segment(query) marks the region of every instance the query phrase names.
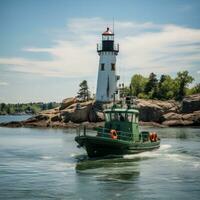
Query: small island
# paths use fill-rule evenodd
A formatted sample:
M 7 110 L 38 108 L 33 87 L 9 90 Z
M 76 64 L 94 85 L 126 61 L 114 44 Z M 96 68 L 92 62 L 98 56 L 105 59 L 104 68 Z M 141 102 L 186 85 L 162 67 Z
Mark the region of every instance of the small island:
M 112 106 L 112 103 L 102 103 L 91 100 L 83 102 L 75 100 L 77 98 L 68 98 L 64 99 L 60 106 L 55 108 L 43 111 L 36 115 L 24 121 L 19 122 L 15 122 L 1 123 L 0 126 L 13 127 L 41 127 L 64 128 L 75 128 L 81 125 L 85 125 L 86 127 L 91 128 L 102 126 L 104 121 L 104 117 L 103 112 L 104 108 L 108 108 Z M 172 126 L 200 126 L 200 94 L 194 94 L 186 97 L 180 102 L 173 100 L 164 101 L 158 100 L 137 99 L 136 102 L 140 113 L 139 117 L 140 121 L 140 125 L 155 126 L 163 127 Z
M 139 124 L 141 125 L 165 127 L 170 126 L 200 126 L 200 85 L 198 84 L 190 89 L 187 85 L 193 81 L 193 77 L 191 77 L 187 71 L 177 72 L 177 77 L 173 79 L 168 75 L 161 75 L 159 82 L 154 73 L 151 73 L 148 78 L 142 76 L 137 74 L 133 76 L 129 87 L 121 87 L 120 90 L 121 99 L 128 95 L 135 96 L 135 102 L 139 110 Z M 15 114 L 24 112 L 33 114 L 34 115 L 25 121 L 15 122 L 1 123 L 0 126 L 9 127 L 41 127 L 64 128 L 75 128 L 83 125 L 89 128 L 95 128 L 103 125 L 104 120 L 103 109 L 112 107 L 113 102 L 101 102 L 91 98 L 91 94 L 86 79 L 79 84 L 80 88 L 77 96 L 64 99 L 60 104 L 54 102 L 46 104 L 38 103 L 26 104 L 22 104 L 20 109 L 20 104 L 12 105 L 1 104 L 1 114 L 3 110 L 16 110 Z M 7 112 L 8 115 L 13 113 Z

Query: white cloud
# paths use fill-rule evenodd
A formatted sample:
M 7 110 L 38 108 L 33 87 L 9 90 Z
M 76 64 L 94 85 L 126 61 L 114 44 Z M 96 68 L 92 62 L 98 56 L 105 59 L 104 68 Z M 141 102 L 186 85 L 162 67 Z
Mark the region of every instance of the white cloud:
M 121 39 L 122 47 L 122 51 L 124 63 L 127 67 L 134 69 L 134 66 L 138 66 L 145 70 L 142 71 L 149 73 L 151 71 L 167 73 L 180 70 L 187 67 L 192 67 L 194 62 L 200 62 L 200 43 L 199 45 L 200 37 L 200 30 L 191 29 L 172 25 L 164 25 L 160 31 L 156 32 L 151 32 L 143 33 L 139 35 L 135 36 L 129 36 Z
M 0 86 L 7 86 L 8 84 L 8 82 L 0 81 Z
M 148 74 L 152 71 L 156 73 L 169 73 L 187 69 L 188 70 L 196 65 L 194 63 L 200 63 L 200 29 L 195 29 L 169 24 L 155 24 L 151 22 L 141 23 L 126 21 L 116 21 L 115 24 L 116 42 L 120 42 L 120 51 L 118 61 L 121 69 L 129 70 L 133 73 L 139 73 Z M 108 24 L 112 26 L 112 22 L 106 23 L 108 22 L 100 18 L 90 18 L 80 19 L 79 18 L 69 20 L 66 27 L 67 33 L 67 38 L 65 39 L 55 41 L 53 46 L 47 48 L 29 47 L 23 48 L 24 51 L 32 53 L 48 53 L 52 59 L 46 60 L 32 60 L 25 58 L 0 58 L 0 64 L 5 65 L 9 65 L 11 70 L 15 71 L 39 74 L 44 76 L 71 77 L 91 76 L 94 75 L 98 67 L 98 58 L 95 47 L 96 43 L 100 40 L 101 34 Z

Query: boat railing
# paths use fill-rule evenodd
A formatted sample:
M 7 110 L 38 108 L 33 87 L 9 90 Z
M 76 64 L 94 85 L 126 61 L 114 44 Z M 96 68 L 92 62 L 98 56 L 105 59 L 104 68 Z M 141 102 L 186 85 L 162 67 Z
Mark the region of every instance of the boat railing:
M 77 136 L 83 136 L 90 135 L 94 135 L 94 133 L 97 133 L 97 136 L 102 137 L 110 138 L 111 136 L 111 129 L 105 128 L 104 127 L 100 128 L 100 127 L 95 130 L 91 131 L 93 130 L 88 131 L 86 130 L 86 126 L 82 126 L 84 127 L 80 127 L 76 129 L 76 132 Z M 126 140 L 132 140 L 133 138 L 133 134 L 130 132 L 128 132 L 116 130 L 117 134 L 117 139 Z
M 131 140 L 133 138 L 133 134 L 130 132 L 128 132 L 116 130 L 117 134 L 117 139 L 126 140 Z M 98 128 L 98 136 L 105 137 L 111 137 L 111 129 L 105 128 Z

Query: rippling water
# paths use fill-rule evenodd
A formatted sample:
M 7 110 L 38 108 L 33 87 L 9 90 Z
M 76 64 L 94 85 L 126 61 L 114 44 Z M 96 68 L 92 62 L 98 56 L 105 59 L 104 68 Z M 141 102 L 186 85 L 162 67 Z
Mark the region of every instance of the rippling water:
M 74 139 L 76 130 L 48 129 L 12 128 L 0 128 L 0 199 L 68 199 L 77 200 L 113 199 L 199 199 L 200 195 L 200 129 L 196 128 L 155 128 L 162 139 L 160 149 L 150 152 L 146 152 L 133 155 L 126 155 L 120 158 L 100 159 L 88 159 L 84 150 L 77 148 Z

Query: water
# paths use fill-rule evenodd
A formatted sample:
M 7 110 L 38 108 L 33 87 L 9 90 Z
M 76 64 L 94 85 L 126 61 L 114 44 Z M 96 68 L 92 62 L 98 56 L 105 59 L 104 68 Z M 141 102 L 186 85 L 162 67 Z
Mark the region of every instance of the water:
M 0 128 L 0 199 L 68 199 L 75 200 L 114 199 L 181 199 L 199 199 L 200 195 L 200 129 L 196 128 L 172 128 L 156 129 L 162 140 L 160 149 L 150 152 L 146 152 L 134 155 L 126 155 L 121 158 L 90 160 L 87 157 L 84 150 L 76 148 L 76 143 L 74 142 L 75 130 L 49 129 L 13 128 Z
M 15 121 L 22 121 L 27 119 L 31 117 L 31 115 L 23 114 L 25 115 L 0 115 L 0 122 L 4 122 Z

